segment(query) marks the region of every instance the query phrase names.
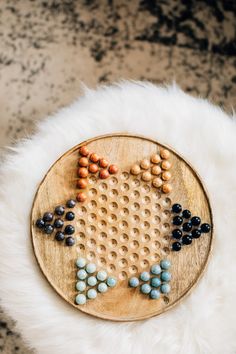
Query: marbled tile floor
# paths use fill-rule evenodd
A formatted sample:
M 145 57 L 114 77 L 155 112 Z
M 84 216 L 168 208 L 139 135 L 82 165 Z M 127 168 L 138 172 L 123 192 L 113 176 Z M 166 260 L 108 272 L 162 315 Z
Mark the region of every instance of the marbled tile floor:
M 75 100 L 81 94 L 81 81 L 90 87 L 124 78 L 128 79 L 149 80 L 155 83 L 170 83 L 174 80 L 185 90 L 196 96 L 206 97 L 225 108 L 230 113 L 235 105 L 236 81 L 236 43 L 235 39 L 236 5 L 234 0 L 193 1 L 121 0 L 73 0 L 36 0 L 3 0 L 0 4 L 0 140 L 1 156 L 4 152 L 3 147 L 14 143 L 17 139 L 28 135 L 34 130 L 35 122 Z M 0 312 L 0 352 L 5 354 L 16 353 L 31 353 L 14 330 L 13 322 Z

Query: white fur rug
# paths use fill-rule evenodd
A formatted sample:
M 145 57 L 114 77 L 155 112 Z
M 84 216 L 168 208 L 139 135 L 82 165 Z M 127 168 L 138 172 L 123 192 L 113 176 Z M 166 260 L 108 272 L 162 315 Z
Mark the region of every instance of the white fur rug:
M 2 307 L 17 321 L 17 327 L 29 344 L 41 354 L 112 354 L 120 353 L 151 354 L 174 353 L 187 354 L 231 354 L 236 352 L 236 318 L 235 314 L 236 282 L 236 231 L 235 227 L 236 211 L 236 190 L 235 186 L 236 168 L 236 125 L 234 120 L 219 109 L 204 100 L 191 97 L 176 87 L 161 88 L 148 83 L 125 82 L 111 87 L 102 87 L 95 91 L 85 89 L 85 95 L 69 107 L 61 110 L 38 125 L 37 133 L 30 139 L 20 142 L 7 157 L 1 171 L 0 190 L 0 279 Z M 83 140 L 102 134 L 122 131 L 141 134 L 169 145 L 190 161 L 202 178 L 209 192 L 215 220 L 215 242 L 212 256 L 205 275 L 190 296 L 173 309 L 158 317 L 136 323 L 116 323 L 100 320 L 76 311 L 58 296 L 43 277 L 38 267 L 32 250 L 29 229 L 29 217 L 32 201 L 38 184 L 52 163 L 65 151 Z

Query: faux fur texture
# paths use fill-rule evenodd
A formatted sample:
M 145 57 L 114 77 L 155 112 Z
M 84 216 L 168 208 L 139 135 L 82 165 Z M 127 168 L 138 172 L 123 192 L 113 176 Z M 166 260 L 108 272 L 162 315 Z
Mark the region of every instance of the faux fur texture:
M 0 210 L 0 278 L 2 306 L 17 322 L 17 327 L 29 344 L 42 354 L 109 354 L 113 353 L 158 354 L 165 353 L 197 354 L 202 353 L 213 354 L 233 354 L 236 349 L 235 301 L 236 295 L 236 263 L 235 210 L 236 192 L 235 186 L 236 168 L 236 127 L 234 119 L 206 101 L 194 98 L 184 93 L 176 86 L 161 88 L 148 83 L 134 82 L 124 82 L 110 87 L 102 87 L 95 91 L 86 89 L 83 97 L 69 107 L 61 110 L 38 125 L 38 131 L 32 138 L 19 143 L 7 157 L 1 171 Z M 169 145 L 191 162 L 202 178 L 209 192 L 214 215 L 215 227 L 215 240 L 213 254 L 204 276 L 191 295 L 180 304 L 163 315 L 139 322 L 127 323 L 116 323 L 100 320 L 76 311 L 58 296 L 43 277 L 38 267 L 32 250 L 29 229 L 29 216 L 33 198 L 39 183 L 52 163 L 65 151 L 83 140 L 102 134 L 122 131 L 144 135 Z

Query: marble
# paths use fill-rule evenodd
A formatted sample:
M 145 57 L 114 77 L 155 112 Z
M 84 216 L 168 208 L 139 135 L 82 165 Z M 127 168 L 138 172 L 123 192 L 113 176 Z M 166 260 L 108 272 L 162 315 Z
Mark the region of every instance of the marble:
M 80 269 L 77 273 L 77 275 L 78 279 L 83 280 L 85 280 L 88 274 L 87 273 L 84 269 Z
M 159 275 L 161 272 L 161 268 L 159 264 L 155 264 L 151 266 L 151 273 L 155 275 Z
M 157 277 L 155 277 L 151 279 L 151 286 L 155 288 L 159 287 L 161 284 L 161 280 Z
M 141 0 L 110 2 L 89 0 L 82 2 L 70 0 L 64 2 L 60 0 L 50 1 L 8 0 L 0 2 L 0 33 L 1 43 L 0 66 L 0 94 L 1 104 L 0 127 L 0 153 L 3 157 L 4 146 L 13 144 L 18 138 L 26 137 L 34 131 L 36 122 L 72 102 L 82 93 L 81 81 L 91 88 L 100 83 L 107 83 L 124 78 L 147 80 L 157 83 L 170 83 L 174 80 L 186 91 L 194 95 L 208 98 L 230 112 L 235 109 L 236 81 L 235 66 L 236 62 L 235 29 L 235 5 L 233 1 L 195 2 L 164 2 Z M 24 354 L 33 353 L 24 344 L 18 333 L 14 332 L 14 322 L 0 312 L 0 352 L 7 354 L 17 353 Z
M 100 293 L 105 293 L 108 289 L 107 284 L 103 282 L 99 283 L 97 288 Z
M 165 271 L 161 273 L 161 280 L 165 282 L 169 282 L 171 279 L 171 273 L 170 273 L 166 271 Z
M 76 304 L 80 305 L 84 305 L 86 302 L 86 296 L 83 294 L 78 294 L 75 299 Z
M 162 259 L 164 260 L 161 260 L 160 265 L 162 269 L 167 270 L 170 268 L 171 264 L 170 260 L 166 259 Z
M 150 273 L 146 271 L 144 273 L 143 271 L 140 275 L 140 279 L 145 282 L 148 281 L 149 281 L 150 277 Z
M 98 280 L 101 281 L 105 281 L 107 278 L 107 272 L 102 270 L 98 271 L 97 275 L 96 275 Z
M 152 290 L 150 285 L 145 283 L 146 284 L 142 284 L 140 288 L 141 292 L 144 294 L 149 294 L 151 291 Z
M 95 286 L 97 284 L 97 280 L 95 276 L 90 276 L 87 280 L 88 285 L 91 286 Z
M 106 282 L 109 287 L 115 287 L 117 283 L 117 280 L 113 277 L 108 277 Z
M 94 289 L 89 289 L 87 292 L 87 298 L 90 299 L 95 299 L 97 296 L 97 291 Z
M 163 283 L 165 284 L 162 284 L 160 288 L 161 292 L 161 293 L 166 294 L 170 292 L 171 288 L 169 284 L 167 283 Z
M 161 295 L 160 291 L 158 290 L 152 289 L 154 290 L 151 290 L 150 294 L 150 298 L 153 299 L 159 299 Z
M 96 265 L 93 263 L 89 263 L 86 265 L 86 269 L 87 273 L 91 274 L 95 272 L 96 270 Z
M 139 284 L 139 279 L 136 277 L 131 277 L 129 280 L 129 286 L 134 288 L 138 286 Z
M 83 292 L 86 288 L 86 283 L 83 281 L 78 281 L 76 284 L 76 288 L 79 292 Z

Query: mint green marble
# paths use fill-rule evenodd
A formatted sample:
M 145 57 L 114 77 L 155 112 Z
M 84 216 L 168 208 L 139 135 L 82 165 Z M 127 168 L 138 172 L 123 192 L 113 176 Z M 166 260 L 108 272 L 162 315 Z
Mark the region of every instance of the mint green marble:
M 86 283 L 83 281 L 78 281 L 76 284 L 76 289 L 81 292 L 83 292 L 86 288 Z
M 89 263 L 86 265 L 86 269 L 87 273 L 91 274 L 95 272 L 96 270 L 96 265 L 93 263 Z
M 76 296 L 75 300 L 76 304 L 80 305 L 84 305 L 86 302 L 86 296 L 84 294 L 80 294 Z
M 161 280 L 165 282 L 169 282 L 171 279 L 171 273 L 167 271 L 163 271 L 161 274 Z
M 105 281 L 107 278 L 107 272 L 103 270 L 99 270 L 101 271 L 98 271 L 97 275 L 97 279 L 100 281 Z
M 160 265 L 162 269 L 167 270 L 170 268 L 171 264 L 171 262 L 169 260 L 165 259 L 163 260 L 161 260 Z
M 150 273 L 146 271 L 144 273 L 143 271 L 140 275 L 140 279 L 143 281 L 149 281 L 150 277 Z
M 158 290 L 154 289 L 152 290 L 151 290 L 150 294 L 150 298 L 153 299 L 159 299 L 161 295 L 160 291 Z
M 153 264 L 155 265 L 152 265 L 151 269 L 151 273 L 155 275 L 159 275 L 161 272 L 161 267 L 157 264 Z
M 167 283 L 163 284 L 162 284 L 160 288 L 160 291 L 165 294 L 169 293 L 171 289 L 170 285 Z
M 78 258 L 76 261 L 76 266 L 79 268 L 84 268 L 86 264 L 86 260 L 83 258 Z
M 109 287 L 115 287 L 117 283 L 117 280 L 113 277 L 108 277 L 107 280 L 107 282 L 106 282 Z
M 88 299 L 95 299 L 97 296 L 97 291 L 94 289 L 90 289 L 87 291 L 87 295 Z
M 151 286 L 148 284 L 142 284 L 141 288 L 140 289 L 143 294 L 149 294 L 151 291 Z
M 130 287 L 134 287 L 134 288 L 138 286 L 139 284 L 139 279 L 136 277 L 132 277 L 129 279 L 129 283 Z
M 100 293 L 105 293 L 108 289 L 107 284 L 102 282 L 103 283 L 99 283 L 97 288 Z
M 151 286 L 155 287 L 156 288 L 160 286 L 161 284 L 161 280 L 157 277 L 153 277 L 151 280 Z
M 78 279 L 83 280 L 85 280 L 87 276 L 87 272 L 83 269 L 80 269 L 77 273 L 77 275 Z
M 90 286 L 95 286 L 97 284 L 97 280 L 95 276 L 91 276 L 87 278 L 87 284 Z

